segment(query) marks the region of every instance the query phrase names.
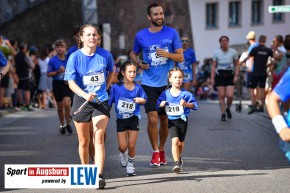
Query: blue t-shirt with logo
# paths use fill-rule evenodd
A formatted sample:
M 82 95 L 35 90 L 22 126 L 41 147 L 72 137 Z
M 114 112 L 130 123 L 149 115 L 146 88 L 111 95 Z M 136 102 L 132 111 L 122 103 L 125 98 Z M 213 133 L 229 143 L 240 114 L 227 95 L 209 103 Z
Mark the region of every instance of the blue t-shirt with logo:
M 180 119 L 182 115 L 188 116 L 190 113 L 190 108 L 184 107 L 180 105 L 180 100 L 182 99 L 186 101 L 188 103 L 192 103 L 194 104 L 194 108 L 191 109 L 193 110 L 197 110 L 198 106 L 197 102 L 193 94 L 183 89 L 181 91 L 179 95 L 177 96 L 176 97 L 171 95 L 170 90 L 171 89 L 166 89 L 168 90 L 163 91 L 159 97 L 157 101 L 156 108 L 159 109 L 160 109 L 160 104 L 162 101 L 166 101 L 167 103 L 165 107 L 165 110 L 169 120 L 171 120 Z
M 159 87 L 166 86 L 168 77 L 167 73 L 174 65 L 174 61 L 167 58 L 157 56 L 156 49 L 159 48 L 169 52 L 173 54 L 176 50 L 181 48 L 182 46 L 179 35 L 176 30 L 170 27 L 164 26 L 159 32 L 150 32 L 148 28 L 142 30 L 137 33 L 135 39 L 133 49 L 134 53 L 138 54 L 143 50 L 143 60 L 149 64 L 149 69 L 143 71 L 142 79 L 141 84 L 153 87 Z
M 87 93 L 96 93 L 98 100 L 102 102 L 108 99 L 108 95 L 106 91 L 106 79 L 108 72 L 114 72 L 114 61 L 111 53 L 106 50 L 102 48 L 97 48 L 96 52 L 93 55 L 89 56 L 86 55 L 79 49 L 71 54 L 68 60 L 64 79 L 68 81 L 73 79 L 81 89 Z M 97 102 L 95 99 L 91 102 Z
M 67 64 L 67 59 L 63 60 L 61 60 L 57 55 L 55 56 L 54 56 L 50 59 L 48 64 L 48 68 L 47 72 L 53 72 L 59 70 L 62 65 L 65 69 Z M 56 80 L 60 81 L 64 79 L 64 72 L 61 73 L 57 75 L 52 77 L 53 80 Z
M 114 104 L 115 102 L 115 111 L 118 119 L 126 119 L 131 117 L 135 115 L 136 116 L 140 116 L 140 104 L 136 103 L 135 103 L 133 99 L 137 97 L 143 98 L 147 100 L 147 96 L 145 92 L 142 87 L 138 84 L 135 84 L 135 86 L 133 90 L 129 90 L 123 85 L 125 84 L 114 84 L 112 88 L 111 89 L 109 102 L 109 106 L 111 106 L 113 102 Z
M 192 66 L 193 68 L 192 64 L 196 62 L 196 58 L 194 50 L 190 48 L 187 48 L 184 52 L 183 50 L 184 60 L 184 61 L 180 63 L 177 63 L 177 67 L 178 67 L 183 70 L 184 74 L 183 82 L 189 82 L 193 80 L 193 75 Z

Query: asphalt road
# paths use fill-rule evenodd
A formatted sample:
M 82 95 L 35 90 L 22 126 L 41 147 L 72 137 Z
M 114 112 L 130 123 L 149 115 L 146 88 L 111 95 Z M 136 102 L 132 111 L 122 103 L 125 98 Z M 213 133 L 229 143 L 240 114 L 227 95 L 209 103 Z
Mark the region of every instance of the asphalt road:
M 173 164 L 171 156 L 171 140 L 167 140 L 166 149 L 168 165 L 156 168 L 152 168 L 148 165 L 151 158 L 151 149 L 146 128 L 147 123 L 146 114 L 143 113 L 140 123 L 140 130 L 137 145 L 137 154 L 135 161 L 137 176 L 133 177 L 126 177 L 126 170 L 120 166 L 118 159 L 119 153 L 117 147 L 115 116 L 113 111 L 107 128 L 106 151 L 106 159 L 104 175 L 107 185 L 104 190 L 86 189 L 75 190 L 71 189 L 21 189 L 13 190 L 4 188 L 4 173 L 0 172 L 0 192 L 36 192 L 119 192 L 148 192 L 152 193 L 169 192 L 246 192 L 290 192 L 290 166 L 278 146 L 278 138 L 266 113 L 255 113 L 247 116 L 246 102 L 244 102 L 243 110 L 240 114 L 234 111 L 234 106 L 232 107 L 233 119 L 221 123 L 218 104 L 214 101 L 199 101 L 199 110 L 191 112 L 189 119 L 189 126 L 185 141 L 185 147 L 183 155 L 184 162 L 183 173 L 177 174 L 171 172 Z M 32 112 L 21 112 L 10 114 L 0 118 L 0 170 L 4 172 L 4 164 L 80 164 L 78 153 L 76 134 L 63 136 L 58 133 L 58 121 L 55 109 L 45 111 L 39 110 Z

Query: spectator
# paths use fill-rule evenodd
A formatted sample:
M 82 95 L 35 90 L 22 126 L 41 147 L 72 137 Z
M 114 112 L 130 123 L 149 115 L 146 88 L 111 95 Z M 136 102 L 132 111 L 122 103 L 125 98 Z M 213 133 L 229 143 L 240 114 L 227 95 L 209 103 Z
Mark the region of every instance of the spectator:
M 267 74 L 267 65 L 268 59 L 269 57 L 273 57 L 273 51 L 265 46 L 266 41 L 267 37 L 265 35 L 261 35 L 259 38 L 259 44 L 258 46 L 253 48 L 247 57 L 242 61 L 240 63 L 246 62 L 250 57 L 254 57 L 254 62 L 250 64 L 249 69 L 252 69 L 252 76 L 250 77 L 249 84 L 251 101 L 252 103 L 250 107 L 249 105 L 249 110 L 248 114 L 250 114 L 256 111 L 260 112 L 264 112 L 265 96 L 265 89 Z M 256 105 L 253 98 L 254 96 L 254 89 L 255 89 L 257 88 L 259 98 L 261 102 L 260 106 L 256 107 Z
M 27 56 L 27 44 L 22 42 L 19 46 L 20 51 L 19 51 L 15 57 L 15 63 L 16 73 L 19 78 L 18 88 L 17 90 L 18 104 L 21 108 L 23 110 L 28 111 L 32 111 L 34 110 L 30 108 L 30 99 L 31 95 L 30 91 L 31 87 L 30 82 L 30 78 L 29 71 L 34 68 L 34 64 L 32 60 Z M 23 94 L 24 92 L 24 96 L 23 98 Z

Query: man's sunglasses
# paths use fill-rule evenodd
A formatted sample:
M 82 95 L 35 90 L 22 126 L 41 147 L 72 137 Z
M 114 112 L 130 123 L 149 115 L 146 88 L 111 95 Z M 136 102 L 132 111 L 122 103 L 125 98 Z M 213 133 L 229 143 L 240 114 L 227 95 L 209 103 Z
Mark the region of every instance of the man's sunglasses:
M 189 42 L 189 40 L 181 40 L 181 42 Z

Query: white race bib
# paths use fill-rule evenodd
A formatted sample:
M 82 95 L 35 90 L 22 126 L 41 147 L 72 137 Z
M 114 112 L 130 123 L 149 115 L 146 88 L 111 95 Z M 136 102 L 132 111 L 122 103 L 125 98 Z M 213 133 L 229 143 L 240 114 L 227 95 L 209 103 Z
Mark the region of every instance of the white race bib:
M 170 106 L 165 106 L 165 110 L 167 115 L 172 116 L 176 116 L 184 114 L 184 111 L 183 106 L 179 105 L 168 105 Z
M 132 103 L 131 101 L 127 101 L 120 99 L 119 98 L 117 107 L 119 111 L 124 112 L 133 113 L 135 110 L 135 104 L 132 100 Z
M 83 81 L 84 85 L 100 85 L 104 84 L 105 80 L 105 76 L 104 73 L 96 73 L 98 74 L 87 75 L 83 76 Z

